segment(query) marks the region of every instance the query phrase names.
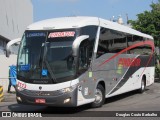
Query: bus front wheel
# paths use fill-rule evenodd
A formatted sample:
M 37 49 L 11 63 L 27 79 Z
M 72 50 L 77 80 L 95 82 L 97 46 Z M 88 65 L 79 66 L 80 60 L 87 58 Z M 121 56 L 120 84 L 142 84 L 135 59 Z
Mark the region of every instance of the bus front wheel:
M 100 84 L 98 84 L 98 85 L 95 92 L 95 100 L 91 105 L 91 107 L 95 108 L 100 107 L 104 104 L 105 100 L 105 91 L 102 85 Z

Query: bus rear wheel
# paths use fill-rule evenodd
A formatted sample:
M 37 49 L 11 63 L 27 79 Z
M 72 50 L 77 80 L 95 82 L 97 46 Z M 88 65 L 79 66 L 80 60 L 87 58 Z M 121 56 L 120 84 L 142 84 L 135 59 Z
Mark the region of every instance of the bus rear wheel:
M 91 105 L 91 107 L 95 108 L 100 107 L 104 104 L 105 100 L 105 91 L 102 85 L 100 84 L 98 84 L 98 85 L 95 92 L 95 100 Z
M 146 82 L 144 76 L 141 81 L 141 88 L 139 90 L 140 93 L 143 93 L 145 90 L 146 86 Z

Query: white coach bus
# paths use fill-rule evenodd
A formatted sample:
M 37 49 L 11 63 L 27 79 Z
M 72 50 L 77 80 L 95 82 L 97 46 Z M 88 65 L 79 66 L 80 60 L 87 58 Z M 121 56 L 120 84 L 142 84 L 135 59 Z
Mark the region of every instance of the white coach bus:
M 70 107 L 80 106 L 84 104 L 91 103 L 92 107 L 101 107 L 103 104 L 106 98 L 110 97 L 134 90 L 144 91 L 146 86 L 151 85 L 154 81 L 155 68 L 154 65 L 154 41 L 152 37 L 130 28 L 123 25 L 99 18 L 95 17 L 65 17 L 63 18 L 58 18 L 41 21 L 30 25 L 26 30 L 22 38 L 17 60 L 17 79 L 16 94 L 17 102 L 23 104 Z

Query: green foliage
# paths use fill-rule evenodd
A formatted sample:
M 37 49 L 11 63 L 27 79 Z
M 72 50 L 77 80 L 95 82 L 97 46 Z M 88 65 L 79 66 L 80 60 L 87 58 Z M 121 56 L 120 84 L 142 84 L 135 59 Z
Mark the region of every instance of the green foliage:
M 156 77 L 159 77 L 160 79 L 160 64 L 156 64 L 158 63 L 156 61 L 155 68 Z M 160 55 L 155 54 L 156 60 L 160 61 Z
M 157 78 L 160 78 L 159 73 L 160 75 L 160 66 L 155 66 L 155 73 Z
M 155 40 L 155 44 L 156 46 L 160 46 L 160 0 L 158 0 L 158 2 L 157 3 L 153 3 L 150 5 L 151 9 L 151 11 L 144 11 L 144 12 L 137 15 L 138 19 L 134 21 L 135 20 L 131 20 L 127 21 L 132 25 L 132 27 L 135 29 L 144 33 L 149 34 L 153 36 Z

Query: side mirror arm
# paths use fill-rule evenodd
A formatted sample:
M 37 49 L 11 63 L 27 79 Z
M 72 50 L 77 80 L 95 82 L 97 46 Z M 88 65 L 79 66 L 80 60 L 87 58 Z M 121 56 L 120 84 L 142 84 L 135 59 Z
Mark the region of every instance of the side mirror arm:
M 10 46 L 16 43 L 21 41 L 21 38 L 17 38 L 17 39 L 12 40 L 7 43 L 6 48 L 6 57 L 9 57 L 10 55 Z
M 79 47 L 82 41 L 83 41 L 89 38 L 89 35 L 83 35 L 78 37 L 77 37 L 75 41 L 73 43 L 72 48 L 73 52 L 73 56 L 78 56 Z

